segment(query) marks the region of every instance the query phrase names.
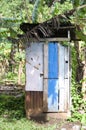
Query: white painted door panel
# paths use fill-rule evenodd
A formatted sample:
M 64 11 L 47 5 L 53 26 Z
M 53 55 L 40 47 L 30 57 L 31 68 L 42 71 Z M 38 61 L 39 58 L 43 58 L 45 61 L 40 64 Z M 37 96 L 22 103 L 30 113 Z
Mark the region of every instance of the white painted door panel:
M 43 91 L 43 43 L 31 43 L 29 47 L 26 48 L 26 85 L 25 90 L 28 91 Z
M 64 103 L 65 98 L 64 100 L 65 96 L 65 92 L 64 79 L 64 66 L 65 68 L 64 63 L 64 58 L 65 58 L 64 54 L 65 50 L 64 51 L 64 46 L 63 46 L 59 44 L 59 111 L 64 111 L 64 105 L 65 101 Z
M 68 47 L 67 47 L 60 45 L 59 46 L 59 111 L 67 111 L 69 103 L 69 52 Z

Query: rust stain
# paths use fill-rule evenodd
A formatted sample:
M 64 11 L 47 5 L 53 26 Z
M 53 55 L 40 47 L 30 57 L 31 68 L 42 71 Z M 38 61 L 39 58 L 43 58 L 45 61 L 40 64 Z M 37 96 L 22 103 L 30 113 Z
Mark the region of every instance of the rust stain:
M 36 66 L 34 66 L 30 63 L 31 62 L 26 61 L 29 65 L 33 66 L 35 69 L 39 70 L 40 69 Z
M 26 62 L 31 65 L 31 63 L 27 61 Z
M 38 70 L 40 69 L 36 66 L 32 66 L 36 69 Z

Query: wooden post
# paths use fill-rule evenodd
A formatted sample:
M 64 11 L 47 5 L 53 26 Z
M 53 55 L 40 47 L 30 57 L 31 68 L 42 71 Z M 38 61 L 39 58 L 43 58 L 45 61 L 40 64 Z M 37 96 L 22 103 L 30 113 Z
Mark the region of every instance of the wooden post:
M 47 41 L 45 45 L 44 43 L 44 84 L 43 97 L 43 111 L 46 112 L 47 112 L 48 108 L 48 100 L 47 102 L 48 94 L 48 46 Z

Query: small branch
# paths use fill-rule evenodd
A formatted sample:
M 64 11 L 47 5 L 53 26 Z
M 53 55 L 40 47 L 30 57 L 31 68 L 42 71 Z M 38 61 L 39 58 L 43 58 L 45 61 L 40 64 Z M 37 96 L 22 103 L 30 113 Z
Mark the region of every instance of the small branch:
M 83 5 L 76 8 L 78 10 L 86 7 L 86 4 Z
M 53 18 L 50 19 L 42 23 L 37 24 L 35 27 L 32 28 L 31 30 L 26 32 L 26 34 L 25 34 L 26 36 L 30 36 L 30 35 L 32 32 L 37 32 L 37 29 L 39 29 L 43 33 L 44 36 L 46 36 L 46 29 L 49 30 L 48 27 L 46 27 L 46 25 L 50 24 L 50 23 L 53 24 L 53 25 L 51 25 L 51 27 L 49 27 L 51 31 L 53 30 L 51 29 L 53 27 L 56 26 L 55 24 L 57 23 L 57 26 L 58 26 L 59 22 L 57 22 L 57 19 L 59 20 L 59 19 L 64 18 L 67 19 L 68 21 L 70 21 L 70 16 L 72 16 L 78 10 L 86 7 L 86 4 L 78 7 L 71 10 L 70 10 L 64 13 L 64 14 L 57 15 Z M 47 28 L 45 29 L 45 27 Z M 54 26 L 53 25 L 54 25 Z M 65 28 L 65 27 L 64 27 Z

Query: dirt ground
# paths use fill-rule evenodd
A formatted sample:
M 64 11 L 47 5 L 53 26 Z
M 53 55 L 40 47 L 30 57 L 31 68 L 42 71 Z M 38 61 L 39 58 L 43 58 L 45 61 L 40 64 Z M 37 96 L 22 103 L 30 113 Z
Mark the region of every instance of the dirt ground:
M 48 118 L 46 121 L 42 116 L 42 118 L 40 117 L 30 117 L 32 118 L 30 119 L 35 121 L 37 125 L 48 127 L 48 126 L 55 125 L 56 123 L 57 129 L 54 130 L 62 130 L 60 129 L 65 130 L 75 130 L 74 127 L 76 126 L 80 126 L 81 128 L 81 123 L 79 121 L 75 122 L 70 122 L 64 119 Z M 63 128 L 65 129 L 62 129 Z M 85 130 L 86 130 L 86 129 L 85 128 Z

